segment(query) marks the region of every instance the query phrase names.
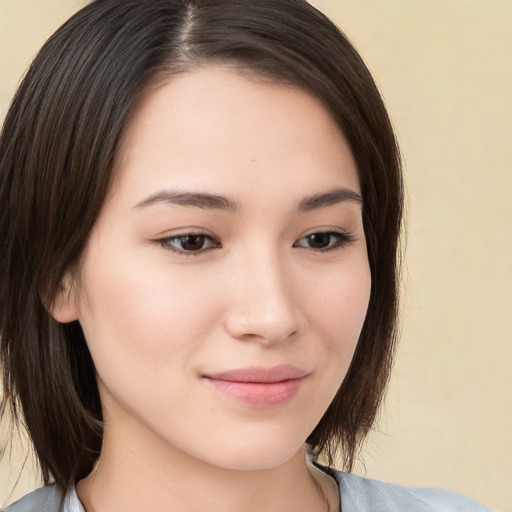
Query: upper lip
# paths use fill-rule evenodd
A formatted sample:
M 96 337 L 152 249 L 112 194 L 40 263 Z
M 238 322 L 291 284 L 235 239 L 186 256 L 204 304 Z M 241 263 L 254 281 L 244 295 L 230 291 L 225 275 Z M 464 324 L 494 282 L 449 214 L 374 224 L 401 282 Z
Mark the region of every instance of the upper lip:
M 310 373 L 302 368 L 287 364 L 283 364 L 272 367 L 253 366 L 242 368 L 229 370 L 216 373 L 210 373 L 203 376 L 206 378 L 234 382 L 270 383 L 302 378 Z

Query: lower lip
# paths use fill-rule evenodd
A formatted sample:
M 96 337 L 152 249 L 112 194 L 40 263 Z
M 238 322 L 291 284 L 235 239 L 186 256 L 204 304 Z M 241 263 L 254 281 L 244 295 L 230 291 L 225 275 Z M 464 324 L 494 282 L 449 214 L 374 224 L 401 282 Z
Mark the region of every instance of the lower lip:
M 207 378 L 205 379 L 216 389 L 227 395 L 232 397 L 248 405 L 255 407 L 270 408 L 284 404 L 292 399 L 298 392 L 305 378 L 292 379 L 276 382 L 267 382 L 263 383 L 257 382 L 248 382 L 230 381 Z

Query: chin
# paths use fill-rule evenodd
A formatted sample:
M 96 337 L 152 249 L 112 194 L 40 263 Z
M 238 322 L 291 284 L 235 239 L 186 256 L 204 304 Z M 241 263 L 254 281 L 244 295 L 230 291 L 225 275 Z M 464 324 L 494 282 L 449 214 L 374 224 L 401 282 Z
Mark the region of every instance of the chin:
M 300 442 L 290 443 L 290 439 L 272 439 L 262 434 L 257 443 L 254 439 L 249 442 L 235 442 L 231 441 L 228 447 L 219 451 L 217 459 L 217 465 L 212 459 L 211 462 L 218 466 L 228 470 L 255 471 L 273 469 L 281 466 L 297 455 L 298 452 L 303 453 L 304 443 Z M 210 455 L 215 455 L 212 451 Z

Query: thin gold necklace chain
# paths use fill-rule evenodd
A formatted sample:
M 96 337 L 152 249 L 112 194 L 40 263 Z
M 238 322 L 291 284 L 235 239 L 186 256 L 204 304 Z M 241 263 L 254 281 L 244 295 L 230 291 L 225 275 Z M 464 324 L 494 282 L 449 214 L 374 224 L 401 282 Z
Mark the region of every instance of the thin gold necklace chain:
M 320 485 L 315 478 L 311 475 L 311 477 L 320 496 L 326 505 L 326 512 L 331 512 L 331 509 L 329 501 L 327 498 Z
M 326 496 L 317 480 L 311 474 L 311 478 L 321 498 L 324 502 L 326 506 L 326 512 L 331 512 L 331 507 L 329 501 Z M 99 459 L 98 462 L 95 466 L 93 470 L 93 481 L 90 486 L 89 491 L 89 504 L 92 505 L 91 500 L 92 488 L 96 477 L 96 473 L 99 465 Z M 339 511 L 341 512 L 341 507 Z M 93 512 L 95 512 L 93 508 Z

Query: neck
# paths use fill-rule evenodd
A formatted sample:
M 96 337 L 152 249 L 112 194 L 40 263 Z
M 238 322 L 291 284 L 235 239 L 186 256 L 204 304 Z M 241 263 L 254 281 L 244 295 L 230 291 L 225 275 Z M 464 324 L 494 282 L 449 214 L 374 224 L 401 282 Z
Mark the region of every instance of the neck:
M 263 512 L 334 511 L 339 509 L 337 489 L 327 475 L 308 464 L 303 447 L 287 461 L 279 465 L 265 469 L 247 470 L 228 469 L 206 463 L 180 451 L 159 439 L 147 439 L 141 444 L 140 432 L 131 432 L 128 427 L 114 433 L 105 428 L 102 456 L 94 472 L 77 485 L 78 494 L 87 512 L 102 512 L 151 510 L 155 512 L 166 512 L 170 510 L 177 512 Z

